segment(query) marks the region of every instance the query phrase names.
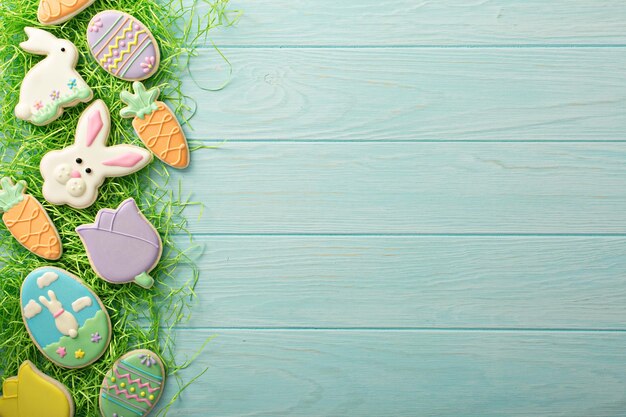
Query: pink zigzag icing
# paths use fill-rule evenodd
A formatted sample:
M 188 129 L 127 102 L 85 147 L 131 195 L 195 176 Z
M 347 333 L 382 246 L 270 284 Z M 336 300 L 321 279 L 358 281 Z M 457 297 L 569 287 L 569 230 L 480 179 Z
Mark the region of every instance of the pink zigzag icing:
M 137 394 L 130 395 L 126 389 L 124 389 L 120 390 L 116 385 L 110 386 L 110 385 L 106 388 L 111 389 L 115 389 L 115 391 L 117 395 L 121 394 L 125 395 L 127 399 L 135 399 L 136 401 L 145 403 L 149 406 L 153 405 L 152 404 L 148 399 L 144 398 L 139 398 Z
M 114 371 L 116 375 L 117 378 L 126 378 L 129 384 L 133 384 L 136 383 L 140 389 L 148 387 L 147 388 L 150 394 L 158 390 L 160 388 L 151 388 L 149 384 L 150 383 L 141 383 L 141 379 L 139 378 L 132 380 L 130 378 L 130 373 L 124 374 L 120 374 L 117 368 Z

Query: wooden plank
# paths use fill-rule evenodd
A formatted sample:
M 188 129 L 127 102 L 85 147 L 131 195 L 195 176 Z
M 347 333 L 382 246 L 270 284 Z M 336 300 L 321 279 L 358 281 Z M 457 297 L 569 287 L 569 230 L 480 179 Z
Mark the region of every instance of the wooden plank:
M 542 0 L 517 1 L 509 0 L 476 1 L 472 0 L 417 1 L 413 0 L 360 0 L 356 2 L 325 0 L 262 0 L 248 1 L 236 0 L 231 3 L 232 9 L 242 9 L 245 13 L 237 27 L 224 31 L 217 31 L 213 36 L 217 44 L 240 45 L 274 45 L 278 46 L 309 45 L 441 45 L 542 44 L 622 44 L 626 42 L 626 5 L 620 0 L 599 0 L 591 2 L 582 0 L 559 0 L 547 2 Z M 197 10 L 205 11 L 206 7 Z
M 208 366 L 208 372 L 185 392 L 172 410 L 176 415 L 257 416 L 433 416 L 468 417 L 513 416 L 612 417 L 623 416 L 625 407 L 626 375 L 625 333 L 480 332 L 306 331 L 241 331 L 183 330 L 178 333 L 177 351 L 181 358 L 190 358 L 206 338 L 217 333 L 206 350 L 183 376 L 190 378 Z M 170 382 L 163 404 L 177 388 Z
M 217 150 L 204 150 L 193 154 L 190 169 L 172 173 L 173 181 L 182 181 L 184 191 L 205 205 L 204 215 L 199 219 L 195 210 L 189 210 L 190 230 L 196 233 L 226 233 L 247 234 L 270 233 L 339 234 L 356 233 L 379 234 L 461 234 L 503 233 L 507 234 L 626 233 L 626 147 L 620 143 L 348 143 L 227 143 Z
M 194 251 L 202 275 L 195 289 L 198 297 L 189 327 L 336 328 L 365 328 L 380 327 L 403 328 L 599 328 L 626 329 L 626 293 L 624 289 L 626 238 L 564 237 L 456 237 L 254 236 L 199 236 L 196 241 L 205 251 Z M 185 274 L 179 273 L 181 281 L 190 278 Z
M 206 140 L 456 140 L 625 140 L 626 120 L 621 109 L 626 108 L 626 56 L 621 48 L 591 48 L 413 49 L 409 48 L 375 49 L 325 48 L 299 49 L 222 49 L 235 68 L 231 84 L 220 92 L 208 92 L 200 89 L 221 84 L 228 68 L 214 50 L 204 50 L 190 64 L 196 81 L 187 76 L 184 83 L 185 92 L 197 102 L 199 116 L 192 120 L 193 131 L 188 132 L 190 138 Z

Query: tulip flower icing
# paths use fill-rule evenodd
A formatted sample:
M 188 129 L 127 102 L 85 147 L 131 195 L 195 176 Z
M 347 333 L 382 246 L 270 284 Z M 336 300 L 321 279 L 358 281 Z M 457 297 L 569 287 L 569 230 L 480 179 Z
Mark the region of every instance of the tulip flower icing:
M 80 226 L 76 229 L 87 251 L 91 264 L 98 276 L 111 283 L 118 284 L 134 282 L 145 288 L 149 288 L 155 283 L 149 273 L 156 265 L 161 257 L 162 249 L 162 242 L 157 232 L 150 222 L 145 218 L 139 210 L 134 199 L 130 198 L 120 204 L 116 210 L 104 209 L 99 211 L 93 224 L 88 224 Z

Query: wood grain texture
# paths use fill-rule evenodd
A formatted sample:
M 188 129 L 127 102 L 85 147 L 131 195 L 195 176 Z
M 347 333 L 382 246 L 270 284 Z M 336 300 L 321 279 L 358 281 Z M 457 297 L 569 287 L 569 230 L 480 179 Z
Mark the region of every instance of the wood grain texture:
M 323 233 L 327 234 L 360 233 L 376 234 L 559 233 L 626 233 L 626 164 L 626 147 L 619 143 L 344 143 L 272 143 L 227 143 L 220 149 L 193 153 L 190 170 L 172 173 L 174 179 L 183 181 L 183 189 L 205 205 L 204 216 L 199 219 L 194 210 L 189 210 L 190 226 L 195 233 Z
M 564 237 L 455 237 L 287 236 L 200 236 L 196 243 L 204 248 L 204 252 L 196 251 L 195 259 L 203 275 L 196 288 L 198 298 L 189 327 L 246 328 L 419 328 L 426 327 L 481 328 L 597 328 L 626 329 L 624 277 L 626 273 L 626 238 Z M 185 274 L 178 274 L 181 281 L 190 278 Z
M 190 357 L 196 352 L 198 344 L 210 336 L 216 335 L 194 366 L 182 375 L 192 376 L 209 366 L 208 372 L 185 392 L 172 411 L 180 416 L 374 416 L 379 417 L 450 416 L 499 417 L 503 416 L 622 417 L 626 408 L 626 354 L 624 333 L 518 332 L 491 332 L 295 331 L 237 331 L 185 330 L 178 333 L 177 350 L 181 358 Z M 165 400 L 177 389 L 171 384 L 167 388 Z
M 460 0 L 418 1 L 414 0 L 369 0 L 349 1 L 319 0 L 265 0 L 245 1 L 232 1 L 232 7 L 244 10 L 245 16 L 236 27 L 215 32 L 212 37 L 220 45 L 264 45 L 287 46 L 318 45 L 374 45 L 378 46 L 401 45 L 470 45 L 475 46 L 499 44 L 619 44 L 626 43 L 626 29 L 624 23 L 626 4 L 617 0 L 597 0 L 592 2 L 583 0 L 531 1 L 497 0 L 488 1 Z
M 221 92 L 208 92 L 200 89 L 221 84 L 227 68 L 216 51 L 204 50 L 191 62 L 193 77 L 184 81 L 185 92 L 197 102 L 199 116 L 192 120 L 193 131 L 188 131 L 189 138 L 205 140 L 408 140 L 512 140 L 625 140 L 626 120 L 621 109 L 626 108 L 626 56 L 621 48 L 528 48 L 468 49 L 464 48 L 424 49 L 399 48 L 389 49 L 314 48 L 310 49 L 242 49 L 222 48 L 223 52 L 234 65 L 232 83 Z

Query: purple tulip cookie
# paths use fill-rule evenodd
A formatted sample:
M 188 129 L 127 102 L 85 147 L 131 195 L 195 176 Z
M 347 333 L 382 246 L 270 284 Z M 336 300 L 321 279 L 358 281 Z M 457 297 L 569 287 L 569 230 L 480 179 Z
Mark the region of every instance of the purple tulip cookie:
M 88 26 L 87 39 L 90 51 L 100 66 L 112 75 L 118 78 L 129 81 L 137 81 L 149 78 L 157 71 L 160 60 L 160 53 L 158 45 L 152 34 L 145 25 L 132 16 L 119 11 L 107 10 L 99 13 L 93 17 Z
M 104 209 L 99 211 L 93 224 L 88 224 L 80 226 L 76 229 L 86 249 L 91 264 L 98 276 L 111 283 L 118 284 L 133 282 L 145 288 L 151 288 L 155 280 L 148 274 L 159 261 L 162 251 L 162 242 L 158 233 L 151 223 L 142 215 L 133 198 L 129 198 L 120 204 L 116 210 Z

